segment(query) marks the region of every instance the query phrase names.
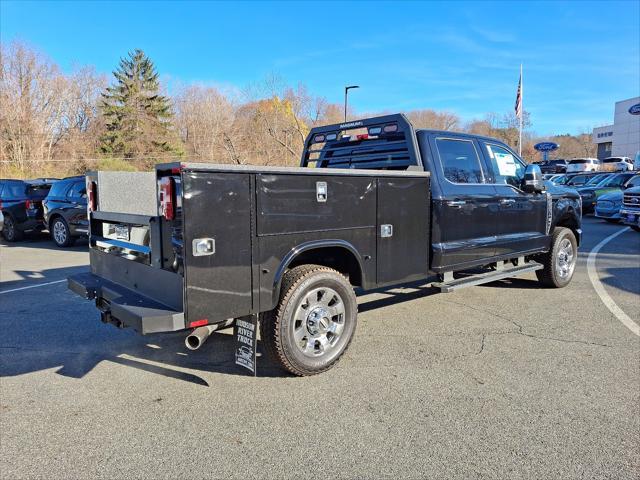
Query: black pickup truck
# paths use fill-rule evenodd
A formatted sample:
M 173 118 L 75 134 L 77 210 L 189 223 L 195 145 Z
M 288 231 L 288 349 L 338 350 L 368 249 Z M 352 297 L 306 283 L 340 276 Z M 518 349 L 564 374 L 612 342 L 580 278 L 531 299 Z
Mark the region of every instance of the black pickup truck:
M 535 271 L 542 286 L 565 287 L 573 276 L 581 234 L 581 200 L 575 191 L 543 182 L 539 166 L 525 164 L 508 146 L 498 140 L 447 131 L 415 130 L 404 116 L 398 114 L 315 128 L 308 134 L 300 168 L 287 168 L 189 163 L 159 164 L 153 173 L 98 172 L 87 175 L 90 217 L 90 272 L 69 277 L 69 289 L 96 302 L 104 321 L 135 328 L 142 334 L 190 329 L 186 341 L 188 348 L 197 349 L 214 330 L 234 323 L 246 329 L 258 323 L 264 349 L 287 371 L 300 375 L 311 375 L 330 369 L 346 350 L 356 330 L 357 306 L 354 288 L 366 290 L 421 280 L 445 292 Z M 247 346 L 239 354 L 250 356 Z

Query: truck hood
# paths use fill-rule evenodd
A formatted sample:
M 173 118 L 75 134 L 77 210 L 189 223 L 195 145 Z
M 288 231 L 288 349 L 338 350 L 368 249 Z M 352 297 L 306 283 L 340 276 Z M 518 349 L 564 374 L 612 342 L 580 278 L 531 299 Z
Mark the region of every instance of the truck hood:
M 622 201 L 623 194 L 622 190 L 615 190 L 617 191 L 608 192 L 603 194 L 598 197 L 598 200 L 617 201 Z

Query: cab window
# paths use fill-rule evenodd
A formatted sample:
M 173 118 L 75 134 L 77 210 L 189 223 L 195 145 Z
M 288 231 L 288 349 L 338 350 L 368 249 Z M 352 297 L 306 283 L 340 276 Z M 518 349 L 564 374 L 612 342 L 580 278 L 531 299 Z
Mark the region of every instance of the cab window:
M 463 139 L 437 138 L 436 143 L 437 148 L 445 178 L 453 183 L 466 184 L 472 184 L 485 183 L 484 176 L 478 154 L 472 141 Z
M 486 153 L 489 158 L 496 184 L 505 184 L 520 188 L 524 177 L 525 166 L 514 154 L 505 148 L 494 144 L 484 143 Z

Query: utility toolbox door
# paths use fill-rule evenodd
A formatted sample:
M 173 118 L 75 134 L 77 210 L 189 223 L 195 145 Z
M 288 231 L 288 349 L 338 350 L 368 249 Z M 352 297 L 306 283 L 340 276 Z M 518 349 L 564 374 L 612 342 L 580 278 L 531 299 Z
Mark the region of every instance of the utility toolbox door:
M 199 320 L 206 320 L 212 323 L 249 314 L 252 310 L 251 204 L 251 175 L 247 173 L 236 173 L 183 171 L 183 190 L 184 240 L 187 326 Z
M 377 285 L 392 284 L 421 279 L 428 276 L 430 240 L 429 235 L 430 203 L 429 177 L 406 177 L 388 178 L 382 177 L 377 179 Z

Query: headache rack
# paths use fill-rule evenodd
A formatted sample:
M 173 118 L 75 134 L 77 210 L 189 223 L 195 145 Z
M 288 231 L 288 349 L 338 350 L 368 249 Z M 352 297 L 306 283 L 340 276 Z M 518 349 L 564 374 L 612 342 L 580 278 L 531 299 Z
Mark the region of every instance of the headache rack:
M 422 165 L 416 139 L 415 132 L 411 124 L 402 113 L 312 128 L 306 140 L 301 163 L 301 167 L 400 170 L 406 170 L 411 167 Z

